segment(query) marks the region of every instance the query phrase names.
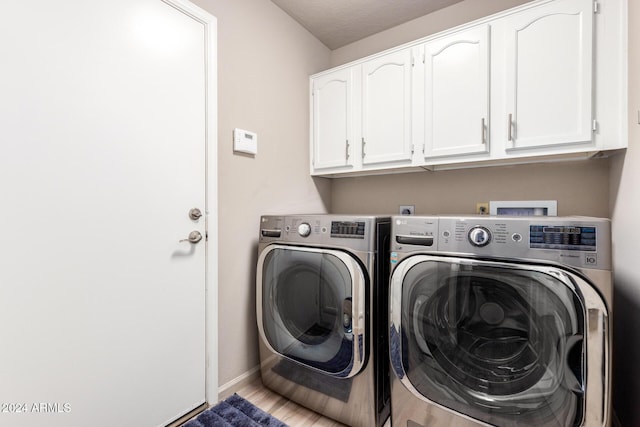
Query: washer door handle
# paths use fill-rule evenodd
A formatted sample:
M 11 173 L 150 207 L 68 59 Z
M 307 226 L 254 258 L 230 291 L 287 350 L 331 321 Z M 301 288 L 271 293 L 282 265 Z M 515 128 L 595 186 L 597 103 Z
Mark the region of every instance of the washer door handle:
M 587 354 L 587 363 L 588 369 L 597 372 L 604 372 L 610 375 L 609 368 L 610 364 L 609 359 L 609 320 L 606 312 L 597 308 L 588 308 L 588 348 L 593 348 L 604 347 L 604 351 L 600 352 L 594 351 Z M 600 395 L 597 400 L 600 404 L 600 420 L 605 420 L 608 415 L 607 413 L 608 409 L 605 404 L 609 398 L 609 387 L 607 383 L 602 383 Z
M 343 300 L 342 307 L 342 321 L 345 333 L 352 333 L 353 329 L 352 321 L 353 311 L 352 300 L 350 297 Z

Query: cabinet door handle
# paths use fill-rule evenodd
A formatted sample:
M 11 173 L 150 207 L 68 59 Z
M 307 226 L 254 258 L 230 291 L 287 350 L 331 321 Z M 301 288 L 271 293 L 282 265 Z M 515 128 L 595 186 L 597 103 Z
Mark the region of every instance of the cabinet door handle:
M 349 142 L 350 141 L 346 140 L 346 144 L 345 153 L 346 161 L 348 162 L 350 156 L 349 155 Z
M 512 141 L 513 139 L 512 130 L 513 126 L 513 122 L 512 118 L 513 114 L 511 112 L 508 116 L 508 141 Z
M 486 144 L 485 119 L 486 118 L 482 118 L 481 123 L 481 136 L 482 144 Z

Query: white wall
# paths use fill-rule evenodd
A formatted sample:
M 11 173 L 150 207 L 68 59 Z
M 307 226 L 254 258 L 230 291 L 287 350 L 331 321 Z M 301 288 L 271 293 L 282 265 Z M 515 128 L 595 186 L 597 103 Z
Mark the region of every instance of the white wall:
M 640 273 L 638 269 L 640 258 L 640 131 L 638 112 L 640 108 L 640 3 L 635 0 L 629 0 L 629 146 L 625 155 L 613 159 L 611 163 L 610 189 L 615 278 L 614 309 L 614 404 L 618 417 L 624 426 L 640 426 Z
M 607 159 L 567 162 L 556 164 L 544 164 L 478 168 L 461 170 L 413 173 L 354 178 L 342 178 L 334 181 L 332 188 L 332 211 L 336 213 L 355 213 L 359 211 L 392 214 L 399 214 L 399 205 L 415 205 L 417 214 L 475 214 L 476 202 L 488 202 L 492 200 L 558 200 L 558 215 L 584 215 L 602 217 L 610 216 L 607 201 L 609 186 L 609 164 Z M 580 182 L 580 189 L 575 185 Z
M 259 216 L 264 213 L 285 212 L 324 212 L 328 210 L 330 184 L 328 180 L 310 178 L 308 167 L 308 143 L 309 115 L 308 76 L 329 67 L 330 51 L 269 0 L 191 0 L 196 4 L 216 16 L 218 23 L 219 217 L 219 381 L 220 386 L 246 373 L 258 365 L 258 342 L 255 311 L 255 272 Z M 255 157 L 234 153 L 232 149 L 232 130 L 237 127 L 258 133 L 258 153 Z

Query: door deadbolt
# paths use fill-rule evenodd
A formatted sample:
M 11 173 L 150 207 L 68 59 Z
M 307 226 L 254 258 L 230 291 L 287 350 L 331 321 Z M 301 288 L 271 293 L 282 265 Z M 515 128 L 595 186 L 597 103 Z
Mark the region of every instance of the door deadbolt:
M 187 239 L 183 239 L 178 242 L 189 242 L 194 244 L 197 243 L 202 240 L 202 234 L 198 231 L 194 231 L 190 232 Z
M 189 215 L 190 219 L 195 220 L 197 220 L 202 216 L 202 212 L 197 208 L 193 208 L 189 211 Z

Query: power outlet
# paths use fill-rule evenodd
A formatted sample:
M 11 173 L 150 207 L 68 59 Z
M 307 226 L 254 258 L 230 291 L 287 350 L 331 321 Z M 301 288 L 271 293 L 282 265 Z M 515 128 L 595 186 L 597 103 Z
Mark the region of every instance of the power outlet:
M 476 214 L 483 215 L 488 215 L 489 213 L 489 203 L 485 202 L 480 202 L 476 203 Z
M 399 214 L 402 215 L 414 215 L 415 213 L 415 205 L 400 205 L 399 208 Z

